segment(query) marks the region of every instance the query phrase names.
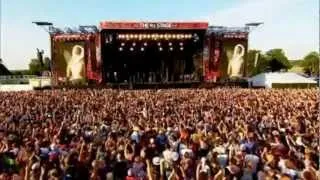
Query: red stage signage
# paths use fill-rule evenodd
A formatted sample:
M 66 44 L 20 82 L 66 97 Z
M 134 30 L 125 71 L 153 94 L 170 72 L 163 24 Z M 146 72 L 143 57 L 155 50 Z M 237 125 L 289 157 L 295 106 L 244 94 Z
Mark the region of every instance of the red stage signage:
M 155 30 L 160 29 L 171 29 L 190 30 L 194 29 L 201 30 L 206 30 L 208 27 L 208 23 L 206 22 L 158 22 L 115 22 L 105 21 L 100 23 L 101 30 L 102 29 L 141 29 L 139 30 L 147 29 L 151 29 Z

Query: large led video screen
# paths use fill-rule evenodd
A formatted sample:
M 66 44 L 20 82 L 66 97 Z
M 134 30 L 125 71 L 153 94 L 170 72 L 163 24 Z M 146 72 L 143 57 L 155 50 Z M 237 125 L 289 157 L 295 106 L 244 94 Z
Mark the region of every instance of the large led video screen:
M 220 77 L 225 78 L 240 78 L 245 76 L 246 54 L 247 56 L 247 40 L 239 39 L 228 39 L 222 41 L 222 48 L 221 46 L 222 51 L 220 65 L 220 69 L 219 67 L 220 73 Z
M 53 72 L 57 82 L 59 83 L 74 82 L 81 82 L 85 81 L 86 77 L 85 64 L 86 64 L 85 57 L 85 43 L 82 41 L 79 41 L 75 42 L 55 42 L 54 55 L 53 63 L 54 67 L 54 68 Z

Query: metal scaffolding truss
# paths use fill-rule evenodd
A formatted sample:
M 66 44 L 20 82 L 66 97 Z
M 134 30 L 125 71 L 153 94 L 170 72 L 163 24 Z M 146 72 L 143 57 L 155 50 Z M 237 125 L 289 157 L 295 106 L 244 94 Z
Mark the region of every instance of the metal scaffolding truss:
M 233 27 L 217 26 L 209 26 L 208 31 L 207 29 L 207 34 L 209 35 L 213 33 L 215 34 L 219 34 L 221 35 L 229 33 L 249 33 L 250 29 L 248 26 L 242 27 Z
M 91 25 L 89 26 L 81 26 L 73 28 L 69 27 L 64 28 L 63 30 L 60 28 L 55 27 L 53 26 L 49 26 L 49 28 L 48 32 L 52 35 L 61 34 L 93 34 L 99 32 L 98 28 L 95 26 L 91 26 Z

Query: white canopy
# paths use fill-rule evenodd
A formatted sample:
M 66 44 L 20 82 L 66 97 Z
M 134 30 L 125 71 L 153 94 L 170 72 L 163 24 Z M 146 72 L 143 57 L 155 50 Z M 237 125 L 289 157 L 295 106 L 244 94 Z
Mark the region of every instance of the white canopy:
M 249 83 L 250 83 L 252 87 L 261 87 L 272 88 L 272 84 L 316 84 L 317 82 L 313 80 L 302 76 L 295 73 L 287 72 L 274 72 L 272 73 L 262 73 L 252 77 L 252 78 L 249 79 Z

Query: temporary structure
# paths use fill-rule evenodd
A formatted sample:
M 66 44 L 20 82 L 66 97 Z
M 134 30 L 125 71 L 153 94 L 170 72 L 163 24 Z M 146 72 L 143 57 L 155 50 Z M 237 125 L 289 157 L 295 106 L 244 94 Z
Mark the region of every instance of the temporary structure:
M 295 87 L 300 88 L 313 87 L 317 86 L 317 82 L 312 79 L 307 78 L 300 75 L 296 73 L 286 72 L 274 72 L 270 73 L 262 73 L 255 76 L 249 79 L 249 86 L 254 87 L 275 88 L 284 88 Z

